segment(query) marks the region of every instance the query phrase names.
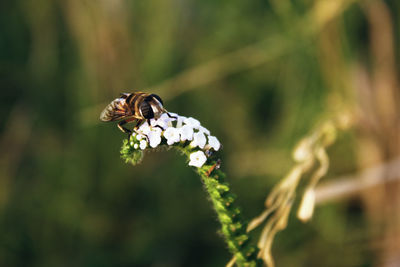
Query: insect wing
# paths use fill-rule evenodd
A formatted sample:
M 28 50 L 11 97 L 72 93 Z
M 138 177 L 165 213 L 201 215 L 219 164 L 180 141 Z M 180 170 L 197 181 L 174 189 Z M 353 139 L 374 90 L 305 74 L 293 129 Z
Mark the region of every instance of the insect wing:
M 120 98 L 126 99 L 128 96 L 132 94 L 133 93 L 120 93 Z
M 129 108 L 126 103 L 125 99 L 123 98 L 118 98 L 114 100 L 101 112 L 100 116 L 100 120 L 103 121 L 113 121 L 120 120 L 132 115 Z

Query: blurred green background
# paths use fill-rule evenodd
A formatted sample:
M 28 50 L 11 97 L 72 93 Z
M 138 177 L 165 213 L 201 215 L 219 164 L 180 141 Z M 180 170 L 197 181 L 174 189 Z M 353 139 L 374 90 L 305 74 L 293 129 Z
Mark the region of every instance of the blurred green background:
M 168 111 L 198 118 L 223 143 L 222 166 L 243 210 L 244 217 L 249 220 L 261 212 L 268 192 L 294 165 L 290 155 L 296 143 L 324 119 L 350 110 L 354 123 L 350 131 L 340 132 L 337 142 L 328 151 L 331 162 L 326 180 L 334 182 L 343 175 L 357 176 L 359 171 L 372 166 L 383 166 L 400 155 L 398 84 L 400 30 L 399 1 L 304 0 L 249 0 L 212 1 L 150 0 L 146 1 L 94 0 L 22 0 L 0 2 L 0 266 L 224 266 L 231 257 L 218 231 L 219 225 L 199 178 L 186 164 L 184 158 L 173 151 L 147 154 L 139 167 L 126 164 L 120 159 L 119 150 L 124 136 L 113 123 L 100 123 L 98 118 L 102 109 L 121 92 L 145 91 L 160 94 Z M 378 185 L 333 198 L 317 207 L 312 221 L 304 225 L 291 215 L 287 230 L 278 234 L 273 246 L 276 266 L 400 266 L 400 186 L 396 180 L 386 183 L 384 170 L 380 175 Z M 252 239 L 256 242 L 259 230 Z

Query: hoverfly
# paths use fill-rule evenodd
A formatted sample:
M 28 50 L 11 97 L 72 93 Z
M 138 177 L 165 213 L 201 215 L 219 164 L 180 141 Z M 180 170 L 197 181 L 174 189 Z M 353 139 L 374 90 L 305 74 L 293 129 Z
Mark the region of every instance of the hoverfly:
M 159 96 L 155 94 L 151 94 L 142 92 L 136 92 L 132 93 L 122 93 L 119 98 L 117 98 L 110 103 L 100 114 L 100 120 L 105 122 L 112 121 L 120 121 L 117 126 L 122 132 L 127 133 L 131 133 L 131 130 L 127 129 L 123 125 L 130 122 L 136 121 L 136 125 L 135 128 L 138 128 L 146 119 L 150 124 L 149 120 L 153 118 L 157 119 L 165 112 L 169 117 L 173 117 L 163 108 L 163 102 Z

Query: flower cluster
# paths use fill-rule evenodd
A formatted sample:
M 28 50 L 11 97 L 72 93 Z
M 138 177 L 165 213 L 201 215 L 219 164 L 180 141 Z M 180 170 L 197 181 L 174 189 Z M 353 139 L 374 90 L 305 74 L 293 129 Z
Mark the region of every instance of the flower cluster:
M 200 168 L 207 161 L 207 157 L 204 151 L 209 151 L 211 150 L 218 151 L 221 147 L 220 143 L 216 137 L 210 135 L 210 131 L 201 125 L 199 121 L 190 117 L 189 118 L 173 113 L 163 113 L 159 119 L 150 119 L 150 125 L 147 121 L 141 124 L 132 135 L 130 141 L 130 145 L 137 150 L 144 150 L 147 148 L 155 148 L 161 144 L 172 146 L 177 144 L 188 145 L 191 149 L 189 165 Z

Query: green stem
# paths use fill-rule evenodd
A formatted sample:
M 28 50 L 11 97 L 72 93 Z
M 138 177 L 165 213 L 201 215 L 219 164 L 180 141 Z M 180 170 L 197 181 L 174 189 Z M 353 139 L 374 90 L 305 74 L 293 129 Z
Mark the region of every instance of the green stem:
M 221 225 L 221 232 L 230 251 L 235 257 L 237 266 L 253 267 L 261 265 L 259 260 L 256 257 L 258 250 L 255 246 L 251 245 L 249 241 L 249 237 L 246 232 L 246 225 L 241 218 L 240 213 L 240 209 L 234 206 L 235 195 L 230 192 L 229 184 L 224 181 L 225 175 L 222 171 L 215 167 L 218 161 L 213 159 L 208 159 L 206 163 L 200 168 L 196 168 L 197 172 L 200 176 L 207 192 L 209 195 Z M 142 158 L 142 152 L 132 148 L 128 141 L 124 141 L 121 151 L 122 157 L 125 161 L 135 164 Z M 188 157 L 193 150 L 187 145 L 180 144 L 173 146 Z
M 225 175 L 221 170 L 215 170 L 207 177 L 207 171 L 217 162 L 212 162 L 211 164 L 198 169 L 197 171 L 201 178 L 209 195 L 221 225 L 221 231 L 224 237 L 230 251 L 235 257 L 238 266 L 258 266 L 256 258 L 257 251 L 256 247 L 252 246 L 249 241 L 249 237 L 246 232 L 246 225 L 242 220 L 240 214 L 240 209 L 234 206 L 235 195 L 230 192 L 229 185 L 224 181 Z

